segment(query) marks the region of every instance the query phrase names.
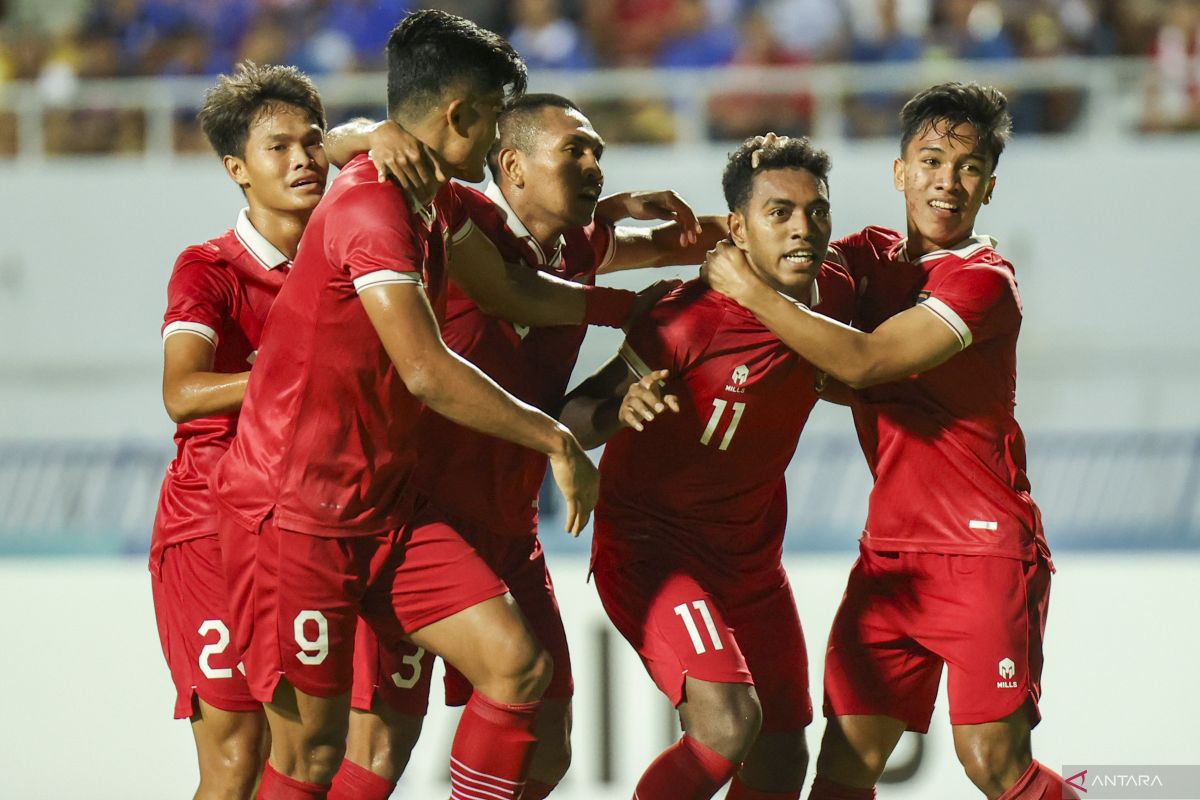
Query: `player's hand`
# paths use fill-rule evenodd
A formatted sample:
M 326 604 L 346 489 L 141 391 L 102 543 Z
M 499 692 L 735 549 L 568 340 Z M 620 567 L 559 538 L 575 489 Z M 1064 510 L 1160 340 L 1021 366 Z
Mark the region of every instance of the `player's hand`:
M 553 477 L 566 501 L 566 531 L 577 537 L 586 525 L 597 501 L 599 476 L 597 469 L 574 437 L 564 428 L 564 446 L 561 451 L 551 454 L 549 459 Z
M 785 144 L 789 141 L 789 137 L 785 136 L 780 136 L 771 131 L 766 134 L 754 137 L 753 143 L 755 148 L 751 154 L 751 165 L 752 169 L 758 168 L 760 162 L 761 152 L 766 147 L 777 144 L 781 145 Z
M 378 182 L 384 182 L 392 178 L 413 195 L 422 204 L 429 203 L 446 180 L 437 156 L 430 148 L 393 120 L 387 120 L 375 126 L 368 135 L 369 155 L 377 170 Z
M 653 371 L 629 387 L 619 409 L 618 418 L 623 426 L 630 427 L 639 432 L 644 430 L 644 423 L 652 421 L 660 414 L 669 409 L 676 414 L 680 411 L 679 399 L 674 395 L 663 395 L 663 383 L 669 375 L 668 369 Z
M 700 272 L 700 277 L 715 290 L 744 305 L 754 292 L 762 290 L 766 285 L 753 271 L 744 252 L 728 240 L 723 240 L 708 252 Z
M 639 291 L 623 327 L 627 332 L 630 325 L 655 306 L 660 299 L 682 283 L 677 279 L 666 279 L 657 281 Z
M 680 245 L 684 247 L 694 244 L 702 231 L 702 227 L 691 207 L 675 191 L 665 190 L 663 191 L 645 191 L 629 193 L 625 202 L 625 211 L 628 218 L 643 220 L 663 220 L 677 222 L 680 228 Z

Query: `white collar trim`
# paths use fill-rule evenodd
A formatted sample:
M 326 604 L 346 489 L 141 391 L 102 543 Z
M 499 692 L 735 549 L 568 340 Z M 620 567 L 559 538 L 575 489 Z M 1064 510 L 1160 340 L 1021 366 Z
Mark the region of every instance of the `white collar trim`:
M 528 243 L 540 260 L 540 264 L 556 267 L 561 263 L 562 251 L 565 241 L 564 237 L 560 235 L 556 241 L 553 252 L 547 257 L 540 244 L 513 210 L 494 180 L 486 188 L 484 193 L 501 211 L 504 216 L 506 225 L 515 235 Z
M 261 234 L 252 224 L 248 215 L 248 208 L 244 208 L 240 211 L 234 227 L 235 234 L 240 242 L 250 254 L 256 258 L 265 269 L 272 270 L 290 261 L 284 254 Z
M 933 251 L 915 259 L 910 259 L 907 249 L 907 238 L 900 241 L 898 245 L 904 260 L 919 264 L 931 259 L 943 257 L 947 255 L 953 255 L 963 259 L 969 258 L 981 250 L 987 248 L 996 248 L 997 240 L 990 235 L 973 233 L 970 237 L 953 246 Z

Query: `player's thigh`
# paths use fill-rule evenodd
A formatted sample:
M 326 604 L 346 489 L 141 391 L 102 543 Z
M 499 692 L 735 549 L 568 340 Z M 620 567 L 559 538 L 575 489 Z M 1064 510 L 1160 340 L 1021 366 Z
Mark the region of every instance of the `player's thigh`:
M 912 602 L 915 579 L 900 554 L 875 552 L 864 547 L 847 581 L 847 588 L 830 630 L 824 670 L 824 716 L 877 716 L 902 720 L 910 731 L 927 732 L 941 677 L 942 660 L 912 638 L 910 629 L 917 614 Z
M 511 540 L 499 543 L 498 547 L 482 548 L 482 553 L 508 587 L 537 641 L 553 660 L 553 675 L 542 700 L 571 699 L 574 688 L 569 647 L 560 611 L 554 592 L 553 584 L 539 543 L 533 538 L 525 540 Z M 445 696 L 448 705 L 463 705 L 468 701 L 472 688 L 470 683 L 454 666 L 447 665 L 445 676 Z
M 950 716 L 953 725 L 973 725 L 1001 721 L 1020 711 L 1030 727 L 1040 719 L 1038 706 L 1043 658 L 1042 645 L 1049 594 L 1050 572 L 1045 561 L 1024 562 L 1019 560 L 989 556 L 942 556 L 940 562 L 931 564 L 930 575 L 941 587 L 952 586 L 954 592 L 937 592 L 937 606 L 921 632 L 947 663 Z
M 160 635 L 176 689 L 175 718 L 194 717 L 197 697 L 217 709 L 232 712 L 258 712 L 262 706 L 251 695 L 232 636 L 220 544 L 215 536 L 194 539 L 166 548 L 153 587 Z
M 593 577 L 601 601 L 613 624 L 637 651 L 652 679 L 674 705 L 678 706 L 685 698 L 685 677 L 714 683 L 753 684 L 750 671 L 720 602 L 697 578 L 682 569 L 674 570 L 636 563 L 619 566 L 597 561 Z
M 751 599 L 728 602 L 727 612 L 753 679 L 763 711 L 762 733 L 767 734 L 801 731 L 812 722 L 813 712 L 809 685 L 808 658 L 804 634 L 792 592 L 785 573 L 782 569 L 749 582 L 766 589 L 757 591 Z
M 355 632 L 364 591 L 388 555 L 387 536 L 328 538 L 279 529 L 268 520 L 259 534 L 253 586 L 253 616 L 244 662 L 253 695 L 265 702 L 275 702 L 276 688 L 282 677 L 299 695 L 317 698 L 348 695 L 351 685 Z

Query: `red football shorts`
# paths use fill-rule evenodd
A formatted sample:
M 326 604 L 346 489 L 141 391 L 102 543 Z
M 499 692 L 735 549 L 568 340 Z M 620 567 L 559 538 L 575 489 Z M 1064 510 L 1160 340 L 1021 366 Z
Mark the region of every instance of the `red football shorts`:
M 949 716 L 953 725 L 993 722 L 1007 717 L 1028 703 L 1032 726 L 1039 721 L 1040 678 L 1043 662 L 1042 644 L 1049 600 L 1050 566 L 1042 559 L 1030 563 L 1005 557 L 883 552 L 863 548 L 851 572 L 844 598 L 833 623 L 825 662 L 825 715 L 884 715 L 905 721 L 909 731 L 927 732 L 944 664 L 948 664 Z
M 472 545 L 499 578 L 504 581 L 538 641 L 554 661 L 554 675 L 543 697 L 547 699 L 567 699 L 573 695 L 573 681 L 567 639 L 541 545 L 536 537 L 500 537 L 471 526 L 439 522 L 430 524 L 450 526 Z M 433 654 L 407 642 L 396 648 L 379 648 L 378 638 L 363 635 L 356 644 L 352 707 L 365 710 L 371 708 L 372 698 L 383 702 L 400 713 L 419 716 L 427 712 Z M 453 667 L 446 664 L 445 694 L 447 705 L 465 705 L 473 690 L 469 681 Z
M 224 515 L 221 520 L 221 536 L 234 612 L 235 633 L 253 696 L 268 703 L 281 676 L 306 695 L 329 697 L 351 690 L 356 626 L 360 615 L 382 642 L 398 646 L 407 631 L 416 630 L 504 592 L 506 588 L 470 545 L 448 528 L 415 524 L 388 533 L 346 538 L 328 538 L 281 529 L 269 518 L 255 535 Z
M 157 575 L 152 575 L 152 591 L 160 641 L 176 688 L 175 719 L 190 718 L 194 715 L 194 698 L 198 697 L 211 706 L 228 712 L 257 711 L 262 707 L 251 695 L 244 674 L 240 671 L 237 651 L 232 642 L 226 587 L 220 547 L 216 536 L 207 536 L 168 546 L 163 552 Z
M 593 561 L 593 577 L 602 603 L 612 622 L 638 653 L 655 683 L 676 707 L 685 699 L 685 677 L 721 683 L 750 683 L 755 686 L 763 712 L 762 732 L 776 733 L 800 730 L 811 722 L 813 714 L 808 684 L 808 662 L 803 633 L 788 580 L 782 568 L 761 576 L 740 576 L 736 585 L 696 575 L 704 570 L 656 561 L 626 561 L 613 563 L 601 553 Z

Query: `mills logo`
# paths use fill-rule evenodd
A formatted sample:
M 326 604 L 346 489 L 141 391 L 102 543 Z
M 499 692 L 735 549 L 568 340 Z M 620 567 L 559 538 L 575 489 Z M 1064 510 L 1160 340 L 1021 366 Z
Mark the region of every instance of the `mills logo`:
M 1003 680 L 997 682 L 997 688 L 1005 689 L 1018 687 L 1018 682 L 1012 679 L 1015 677 L 1015 663 L 1009 658 L 1003 658 L 998 665 L 998 671 L 999 675 Z

